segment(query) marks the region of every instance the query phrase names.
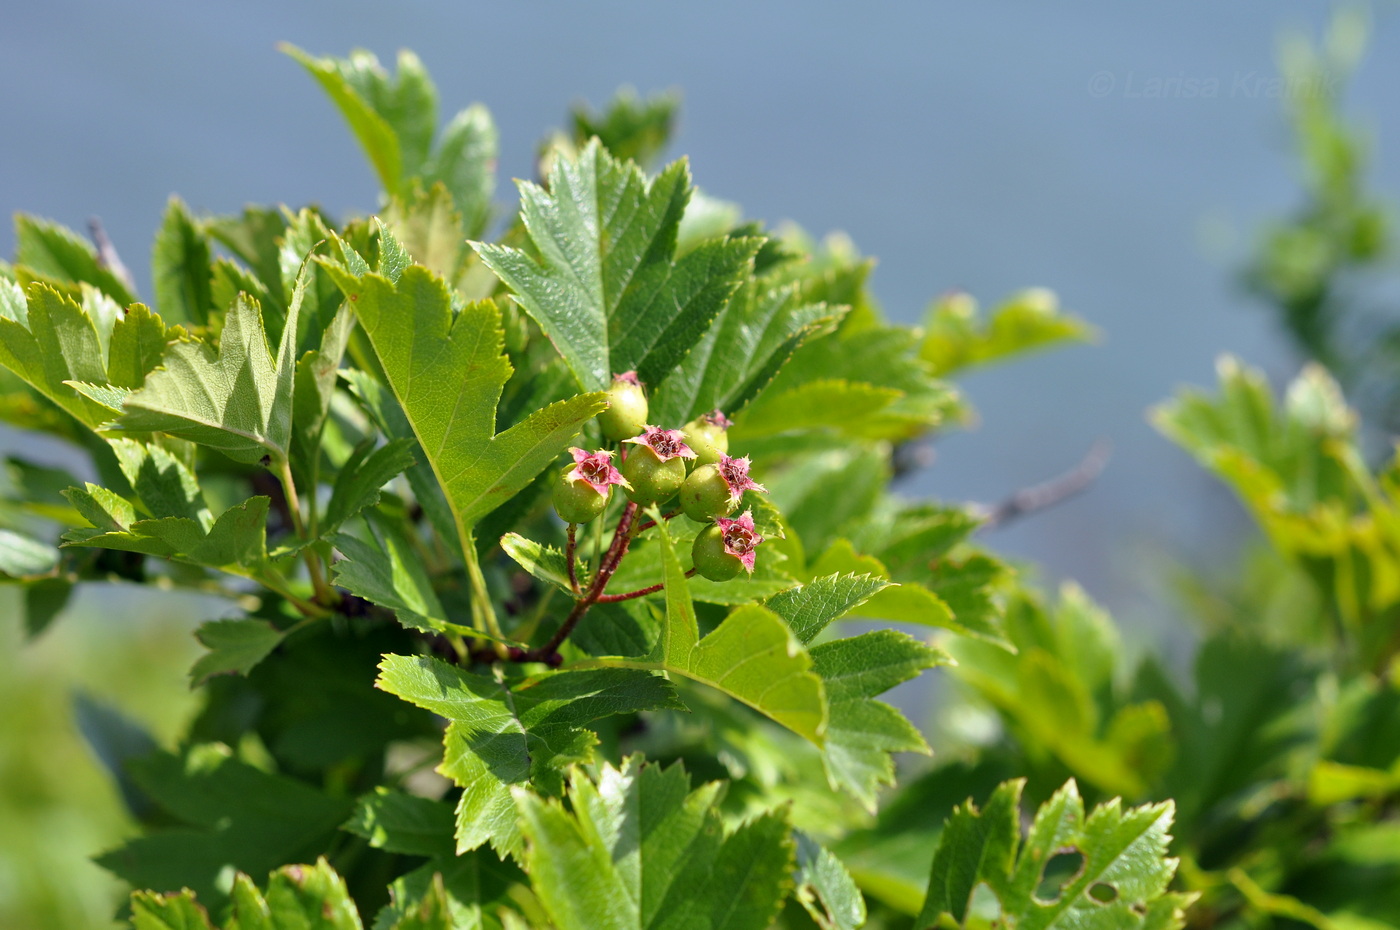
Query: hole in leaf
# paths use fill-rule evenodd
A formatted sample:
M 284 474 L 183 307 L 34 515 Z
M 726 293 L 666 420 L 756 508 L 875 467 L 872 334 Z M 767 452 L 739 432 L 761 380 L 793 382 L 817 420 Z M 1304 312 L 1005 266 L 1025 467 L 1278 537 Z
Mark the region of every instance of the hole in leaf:
M 1078 850 L 1067 849 L 1056 853 L 1045 864 L 1035 897 L 1042 902 L 1050 903 L 1059 899 L 1065 886 L 1077 875 L 1084 865 L 1084 857 Z
M 1117 890 L 1113 886 L 1100 882 L 1091 886 L 1088 892 L 1089 897 L 1102 904 L 1108 904 L 1115 900 L 1118 896 Z

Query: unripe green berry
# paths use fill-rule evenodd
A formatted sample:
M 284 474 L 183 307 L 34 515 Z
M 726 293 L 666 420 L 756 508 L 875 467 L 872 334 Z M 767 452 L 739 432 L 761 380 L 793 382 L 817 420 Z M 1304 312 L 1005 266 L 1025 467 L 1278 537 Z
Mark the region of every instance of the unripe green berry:
M 692 556 L 694 568 L 699 575 L 712 581 L 721 582 L 731 580 L 744 568 L 740 558 L 727 552 L 720 527 L 714 524 L 709 524 L 697 535 L 692 546 Z
M 580 524 L 588 523 L 600 515 L 606 507 L 609 499 L 609 493 L 601 493 L 587 481 L 562 478 L 555 486 L 553 493 L 553 505 L 559 516 L 567 523 Z
M 636 446 L 618 468 L 631 486 L 625 492 L 629 499 L 643 506 L 668 500 L 680 488 L 686 477 L 685 460 L 679 456 L 662 461 L 648 446 Z
M 686 515 L 697 522 L 708 523 L 717 517 L 729 515 L 739 504 L 730 487 L 715 464 L 704 464 L 696 467 L 685 481 L 679 493 L 682 509 Z
M 727 420 L 716 410 L 715 413 L 699 417 L 682 427 L 686 443 L 698 455 L 691 463 L 693 467 L 717 463 L 723 455 L 728 452 Z
M 607 391 L 608 407 L 597 416 L 603 435 L 610 440 L 618 441 L 629 438 L 641 433 L 647 423 L 649 408 L 645 393 L 634 372 L 627 372 L 615 376 L 611 388 Z

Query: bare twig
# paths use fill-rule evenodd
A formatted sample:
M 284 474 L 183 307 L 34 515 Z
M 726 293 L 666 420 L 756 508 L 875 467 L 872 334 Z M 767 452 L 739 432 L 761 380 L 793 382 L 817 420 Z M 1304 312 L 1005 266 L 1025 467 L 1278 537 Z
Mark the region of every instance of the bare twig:
M 107 235 L 100 219 L 96 216 L 91 216 L 88 221 L 89 231 L 97 250 L 98 263 L 118 278 L 129 291 L 135 292 L 136 288 L 132 275 L 119 256 L 114 245 Z
M 1068 499 L 1087 489 L 1103 471 L 1111 452 L 1111 444 L 1105 439 L 1098 439 L 1091 447 L 1079 464 L 1069 471 L 1045 482 L 1018 490 L 997 504 L 984 509 L 983 529 L 995 529 L 1023 516 L 1051 507 Z

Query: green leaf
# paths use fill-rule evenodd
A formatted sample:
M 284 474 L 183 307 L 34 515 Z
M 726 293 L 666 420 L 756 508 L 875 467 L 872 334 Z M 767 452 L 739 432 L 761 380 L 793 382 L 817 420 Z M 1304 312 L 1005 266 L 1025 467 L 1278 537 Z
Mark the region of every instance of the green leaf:
M 354 369 L 342 370 L 343 378 L 378 430 L 391 440 L 405 439 L 411 443 L 410 450 L 415 462 L 404 472 L 414 496 L 443 544 L 461 559 L 463 555 L 453 512 L 437 479 L 433 466 L 428 462 L 405 414 L 387 387 L 365 372 Z
M 391 901 L 376 917 L 373 930 L 405 930 L 419 925 L 411 922 L 420 919 L 426 900 L 439 897 L 438 886 L 442 891 L 451 918 L 442 930 L 502 930 L 500 913 L 512 903 L 508 896 L 514 887 L 526 883 L 525 877 L 510 860 L 503 861 L 490 851 L 478 850 L 460 855 L 448 854 L 431 858 L 423 865 L 392 882 L 390 886 Z M 429 906 L 434 912 L 441 913 L 435 900 Z
M 931 752 L 921 734 L 896 708 L 872 698 L 918 675 L 925 669 L 951 663 L 946 654 L 895 630 L 877 630 L 854 637 L 817 645 L 811 652 L 815 669 L 823 680 L 829 707 L 829 718 L 822 758 L 830 783 L 839 790 L 848 791 L 874 812 L 879 786 L 894 783 L 893 752 Z
M 428 857 L 454 854 L 454 820 L 451 806 L 445 803 L 411 795 L 380 786 L 359 798 L 353 815 L 343 828 L 368 840 L 372 847 L 394 852 Z
M 665 520 L 656 526 L 664 570 L 666 617 L 653 653 L 642 659 L 607 658 L 594 661 L 615 666 L 657 669 L 684 676 L 714 688 L 742 702 L 820 746 L 827 721 L 827 708 L 821 680 L 812 669 L 812 658 L 779 615 L 759 604 L 745 604 L 734 610 L 702 640 L 689 588 Z
M 675 162 L 650 183 L 636 165 L 617 160 L 596 142 L 590 142 L 576 158 L 557 158 L 546 188 L 520 181 L 523 219 L 540 258 L 508 246 L 473 243 L 480 257 L 514 291 L 516 298 L 552 341 L 585 389 L 606 390 L 614 373 L 636 370 L 644 383 L 658 386 L 701 338 L 750 267 L 760 241 L 720 239 L 705 243 L 675 259 L 676 232 L 691 191 L 688 167 L 684 161 Z
M 197 901 L 194 893 L 186 889 L 177 893 L 159 894 L 148 891 L 136 891 L 131 895 L 132 921 L 135 930 L 213 930 L 206 911 Z
M 271 874 L 265 894 L 259 892 L 246 874 L 236 875 L 233 891 L 233 913 L 228 930 L 363 930 L 357 909 L 343 878 L 334 871 L 323 857 L 313 866 L 297 865 L 284 866 Z
M 296 364 L 293 391 L 293 431 L 291 455 L 297 482 L 310 485 L 318 482 L 312 476 L 319 478 L 319 460 L 323 453 L 322 441 L 342 361 L 355 324 L 354 313 L 343 303 L 322 333 L 320 345 L 317 349 L 305 352 Z
M 834 930 L 855 930 L 865 924 L 867 913 L 864 898 L 851 875 L 836 856 L 803 833 L 796 833 L 798 870 L 796 879 L 798 900 L 820 926 Z
M 728 832 L 718 808 L 722 786 L 712 783 L 691 792 L 689 778 L 679 763 L 665 770 L 634 756 L 624 760 L 621 770 L 605 765 L 595 786 L 580 770 L 570 781 L 571 810 L 518 789 L 514 796 L 529 846 L 525 861 L 537 894 L 554 924 L 562 930 L 627 930 L 704 927 L 714 930 L 763 930 L 775 916 L 790 887 L 794 853 L 787 824 L 780 815 L 764 814 Z
M 567 564 L 564 554 L 557 549 L 541 544 L 515 533 L 508 533 L 501 537 L 500 544 L 505 553 L 529 573 L 538 579 L 554 585 L 567 593 L 573 593 L 569 583 Z
M 499 150 L 497 129 L 488 110 L 479 104 L 459 112 L 443 130 L 437 150 L 423 169 L 423 181 L 426 187 L 440 182 L 450 192 L 461 219 L 461 239 L 479 238 L 485 231 L 492 217 L 495 188 L 495 168 Z
M 378 502 L 383 486 L 414 463 L 412 454 L 413 442 L 408 439 L 395 439 L 375 449 L 372 439 L 358 447 L 336 475 L 331 497 L 326 507 L 320 529 L 323 534 L 332 533 L 347 521 Z
M 1095 339 L 1095 330 L 1081 319 L 1061 313 L 1055 294 L 1042 289 L 1030 289 L 1014 295 L 996 309 L 988 319 L 979 319 L 976 302 L 966 294 L 956 293 L 944 298 L 931 307 L 925 320 L 925 334 L 919 349 L 920 356 L 930 364 L 941 378 L 958 371 L 1064 342 L 1086 342 Z
M 644 166 L 649 165 L 662 151 L 671 137 L 680 103 L 679 95 L 674 92 L 664 92 L 642 99 L 631 88 L 624 88 L 611 100 L 603 113 L 597 115 L 582 105 L 572 108 L 573 140 L 581 148 L 593 137 L 598 137 L 604 147 L 616 158 L 623 161 L 634 161 Z
M 565 449 L 586 421 L 606 407 L 602 394 L 586 394 L 553 404 L 497 435 L 495 431 L 496 407 L 512 369 L 505 355 L 500 310 L 490 301 L 471 303 L 454 314 L 447 288 L 442 280 L 419 266 L 406 268 L 396 284 L 376 274 L 352 275 L 339 266 L 326 266 L 351 302 L 397 397 L 451 506 L 462 538 L 480 518 L 519 492 Z
M 351 811 L 349 801 L 329 796 L 299 780 L 263 772 L 233 758 L 228 748 L 213 743 L 191 746 L 179 756 L 161 752 L 126 763 L 137 785 L 180 825 L 153 830 L 98 858 L 98 863 L 138 888 L 191 888 L 209 907 L 216 907 L 227 898 L 227 868 L 259 874 L 322 848 Z
M 0 291 L 11 290 L 11 298 L 0 304 L 0 362 L 42 394 L 90 428 L 94 428 L 112 418 L 112 410 L 81 395 L 70 386 L 71 381 L 102 383 L 107 381 L 104 349 L 93 321 L 71 298 L 45 284 L 33 283 L 17 301 L 12 285 L 0 281 Z
M 141 553 L 207 567 L 250 577 L 258 576 L 267 564 L 266 524 L 269 501 L 268 497 L 255 497 L 229 508 L 206 530 L 197 520 L 183 517 L 171 517 L 127 522 L 134 514 L 129 505 L 104 489 L 89 484 L 86 490 L 70 489 L 69 495 L 76 508 L 94 523 L 95 529 L 74 529 L 64 534 L 64 545 L 114 549 Z
M 282 640 L 283 634 L 265 621 L 254 619 L 233 619 L 206 622 L 196 630 L 195 637 L 210 651 L 198 659 L 189 672 L 193 686 L 202 684 L 215 675 L 233 673 L 244 675 L 267 656 Z
M 157 306 L 164 318 L 203 325 L 207 323 L 213 308 L 211 250 L 207 236 L 178 197 L 171 197 L 153 246 L 152 276 Z
M 392 527 L 376 522 L 366 539 L 339 532 L 331 537 L 331 543 L 345 556 L 332 566 L 333 580 L 352 594 L 393 611 L 400 622 L 407 627 L 430 632 L 482 635 L 469 626 L 451 622 L 435 591 L 420 554 L 403 534 Z
M 735 416 L 769 383 L 794 352 L 806 340 L 838 316 L 822 304 L 795 305 L 799 291 L 795 285 L 772 287 L 757 279 L 749 279 L 723 307 L 715 322 L 650 398 L 651 416 L 657 423 L 683 423 L 717 408 Z
M 1165 894 L 1178 862 L 1165 856 L 1174 809 L 1170 802 L 1124 810 L 1118 798 L 1097 807 L 1086 817 L 1075 783 L 1070 781 L 1041 807 L 1022 842 L 1019 807 L 1023 780 L 1001 784 L 982 812 L 970 802 L 956 809 L 947 822 L 934 858 L 927 897 L 916 926 L 982 926 L 967 913 L 974 887 L 986 886 L 1000 902 L 1001 920 L 1020 928 L 1114 927 L 1118 928 L 1181 927 L 1184 896 Z M 1047 899 L 1040 889 L 1050 857 L 1069 848 L 1081 854 L 1084 865 Z
M 16 531 L 0 528 L 0 576 L 17 579 L 48 575 L 57 568 L 60 556 L 58 550 L 52 546 Z
M 125 397 L 118 427 L 136 432 L 163 432 L 214 448 L 237 461 L 252 464 L 269 457 L 274 465 L 286 461 L 291 441 L 297 322 L 307 279 L 304 271 L 292 299 L 275 360 L 268 348 L 260 306 L 242 295 L 226 315 L 216 357 L 206 344 L 179 341 L 167 348 L 161 368 L 149 374 L 142 388 Z
M 101 264 L 93 247 L 75 233 L 62 226 L 24 214 L 15 214 L 16 271 L 24 273 L 20 280 L 35 278 L 57 284 L 88 283 L 110 297 L 122 308 L 136 301 L 135 297 L 117 275 Z
M 467 254 L 465 241 L 462 235 L 462 218 L 456 209 L 451 194 L 444 185 L 436 184 L 424 189 L 416 186 L 403 196 L 394 199 L 381 219 L 416 262 L 451 282 L 457 281 Z
M 801 642 L 808 644 L 832 622 L 846 615 L 880 591 L 891 587 L 891 583 L 868 574 L 857 575 L 837 573 L 817 578 L 774 595 L 764 602 L 764 606 L 781 616 Z
M 207 506 L 195 475 L 188 465 L 170 451 L 160 445 L 121 438 L 108 440 L 121 472 L 137 496 L 137 507 L 145 514 L 155 517 L 180 517 L 194 520 L 206 529 L 213 525 L 214 519 Z M 103 489 L 104 510 L 114 505 L 124 512 L 129 505 L 112 502 L 112 492 Z M 85 516 L 97 526 L 109 529 L 117 528 L 110 519 L 100 523 L 85 512 Z M 132 515 L 114 521 L 123 527 L 132 522 L 136 516 Z M 87 493 L 96 493 L 90 484 Z
M 436 94 L 419 61 L 411 52 L 403 51 L 399 59 L 400 75 L 392 80 L 373 54 L 357 49 L 347 59 L 315 58 L 285 42 L 279 48 L 304 66 L 319 83 L 340 110 L 371 161 L 386 192 L 392 195 L 398 193 L 405 178 L 413 176 L 427 157 L 436 125 Z
M 562 793 L 564 772 L 570 765 L 591 762 L 597 737 L 586 725 L 613 714 L 682 707 L 668 681 L 644 671 L 611 669 L 555 672 L 516 682 L 476 675 L 429 657 L 386 656 L 376 686 L 451 720 L 445 736 L 445 756 L 440 771 L 465 789 L 457 811 L 457 851 L 472 850 L 488 841 L 501 853 L 517 851 L 520 841 L 519 824 L 510 793 L 512 787 L 529 785 L 537 792 L 553 796 Z

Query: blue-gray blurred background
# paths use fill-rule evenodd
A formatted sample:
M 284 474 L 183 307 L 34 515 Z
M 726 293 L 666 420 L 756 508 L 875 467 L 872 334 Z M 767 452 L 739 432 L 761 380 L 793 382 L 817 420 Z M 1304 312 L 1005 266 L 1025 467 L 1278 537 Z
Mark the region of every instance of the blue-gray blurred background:
M 978 429 L 940 441 L 937 461 L 908 491 L 986 502 L 1073 465 L 1097 436 L 1115 444 L 1111 467 L 1090 494 L 997 534 L 997 547 L 1041 564 L 1048 578 L 1076 577 L 1130 628 L 1167 619 L 1153 566 L 1161 557 L 1210 558 L 1233 551 L 1230 504 L 1194 465 L 1145 425 L 1143 411 L 1182 383 L 1211 381 L 1214 357 L 1229 350 L 1285 376 L 1291 365 L 1266 315 L 1237 286 L 1236 270 L 1261 220 L 1288 210 L 1299 196 L 1275 63 L 1278 39 L 1285 30 L 1322 31 L 1330 6 L 1315 0 L 1147 3 L 951 3 L 465 4 L 422 2 L 58 3 L 9 4 L 0 33 L 0 209 L 32 211 L 78 228 L 98 214 L 140 281 L 148 281 L 149 244 L 167 196 L 177 192 L 196 209 L 230 213 L 246 202 L 316 202 L 334 213 L 372 211 L 377 189 L 368 165 L 319 88 L 273 46 L 284 39 L 323 55 L 365 46 L 389 62 L 401 46 L 416 49 L 439 84 L 445 113 L 481 100 L 501 125 L 503 178 L 532 176 L 535 144 L 579 99 L 601 105 L 621 86 L 683 92 L 682 126 L 672 154 L 689 154 L 699 185 L 767 221 L 793 220 L 816 234 L 842 229 L 880 262 L 874 288 L 893 318 L 913 322 L 933 295 L 957 287 L 989 302 L 1025 285 L 1046 285 L 1104 333 L 1100 346 L 1066 350 L 974 376 L 966 385 L 983 417 Z M 1374 15 L 1372 48 L 1353 85 L 1348 105 L 1371 120 L 1380 143 L 1400 146 L 1400 23 L 1382 7 Z M 1379 186 L 1400 190 L 1400 160 L 1380 158 Z M 0 254 L 13 250 L 12 233 L 0 229 Z
M 1184 383 L 1210 383 L 1217 354 L 1233 351 L 1282 380 L 1296 368 L 1266 312 L 1243 295 L 1236 275 L 1262 220 L 1286 212 L 1301 196 L 1274 62 L 1279 36 L 1289 29 L 1320 33 L 1332 7 L 1317 0 L 1243 0 L 924 3 L 484 4 L 310 0 L 303 2 L 11 2 L 0 16 L 0 210 L 34 212 L 79 229 L 97 214 L 144 288 L 151 239 L 168 195 L 178 193 L 198 211 L 233 212 L 246 202 L 317 202 L 335 215 L 375 209 L 376 181 L 341 119 L 300 67 L 274 49 L 280 39 L 324 55 L 366 46 L 388 62 L 400 47 L 415 48 L 438 83 L 445 114 L 479 100 L 491 108 L 501 130 L 503 178 L 532 175 L 536 142 L 580 99 L 600 106 L 622 85 L 684 93 L 680 133 L 671 154 L 689 154 L 698 184 L 769 222 L 791 220 L 817 234 L 840 229 L 881 262 L 873 286 L 891 317 L 914 323 L 935 294 L 958 287 L 989 303 L 1027 285 L 1045 285 L 1104 333 L 1100 346 L 1071 348 L 975 375 L 964 383 L 983 418 L 977 429 L 938 441 L 936 463 L 904 487 L 909 494 L 988 502 L 1072 466 L 1097 437 L 1112 440 L 1110 468 L 1088 494 L 989 536 L 997 550 L 1040 565 L 1046 581 L 1075 577 L 1137 638 L 1176 638 L 1183 624 L 1165 582 L 1172 563 L 1219 565 L 1234 554 L 1246 527 L 1230 497 L 1145 423 L 1144 411 Z M 1384 4 L 1373 11 L 1372 46 L 1347 95 L 1347 108 L 1368 118 L 1379 146 L 1375 185 L 1400 192 L 1400 93 L 1400 12 Z M 77 638 L 112 635 L 143 618 L 117 616 L 89 597 L 82 617 L 21 653 L 17 630 L 0 640 L 0 693 L 27 676 L 83 680 L 61 657 Z M 147 696 L 158 733 L 174 726 L 173 711 Z M 0 861 L 0 903 L 22 874 Z M 12 232 L 1 228 L 0 255 L 13 251 Z M 182 694 L 178 668 L 161 687 Z

